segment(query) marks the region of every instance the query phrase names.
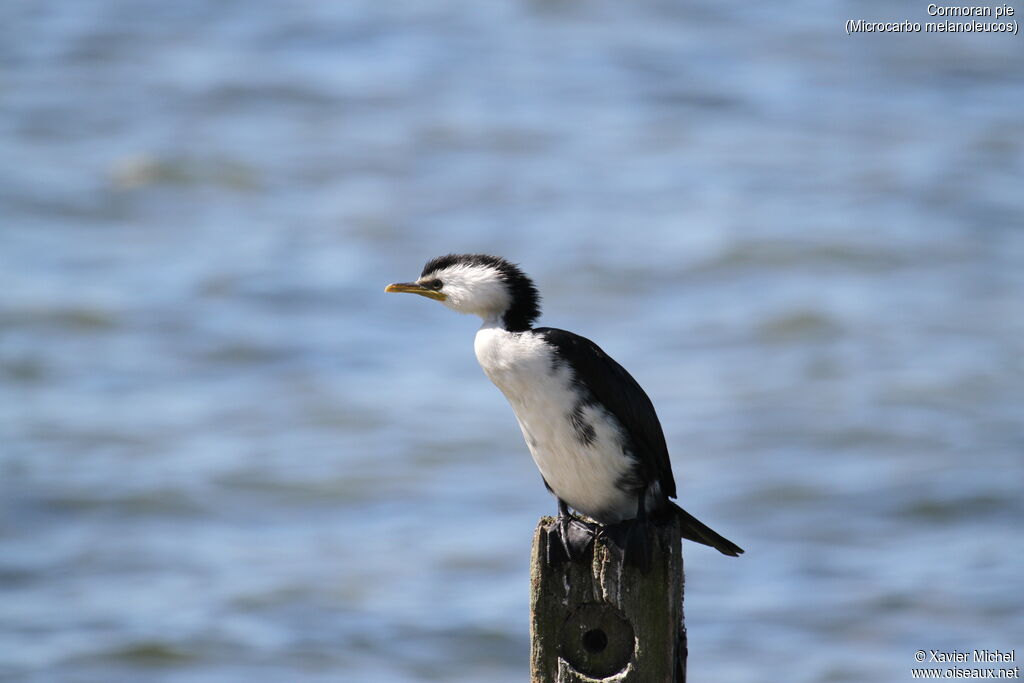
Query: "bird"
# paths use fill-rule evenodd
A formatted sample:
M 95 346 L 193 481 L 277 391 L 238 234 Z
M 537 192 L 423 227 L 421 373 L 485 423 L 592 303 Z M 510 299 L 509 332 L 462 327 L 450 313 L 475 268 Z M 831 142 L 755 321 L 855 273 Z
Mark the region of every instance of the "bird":
M 562 329 L 533 326 L 541 313 L 539 289 L 520 267 L 503 258 L 486 254 L 449 254 L 428 260 L 416 281 L 388 284 L 384 292 L 416 294 L 437 301 L 458 313 L 478 315 L 483 321 L 475 336 L 474 351 L 483 371 L 509 401 L 529 450 L 548 490 L 556 497 L 558 514 L 548 555 L 549 563 L 578 559 L 595 536 L 605 532 L 620 547 L 626 562 L 645 568 L 650 563 L 649 525 L 678 519 L 682 537 L 714 548 L 726 556 L 738 556 L 745 551 L 672 502 L 677 492 L 665 436 L 652 402 L 636 380 L 592 340 Z M 573 516 L 570 509 L 597 524 Z

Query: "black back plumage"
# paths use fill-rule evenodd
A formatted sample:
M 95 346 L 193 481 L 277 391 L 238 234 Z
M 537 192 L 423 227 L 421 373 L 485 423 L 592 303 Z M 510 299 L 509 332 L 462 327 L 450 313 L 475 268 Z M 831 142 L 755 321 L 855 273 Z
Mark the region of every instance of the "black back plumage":
M 516 332 L 529 330 L 540 315 L 540 296 L 532 280 L 516 265 L 500 257 L 484 254 L 450 254 L 430 260 L 424 267 L 420 277 L 426 276 L 436 271 L 455 265 L 486 266 L 497 270 L 508 287 L 511 295 L 512 303 L 504 315 L 503 320 L 506 329 Z
M 533 329 L 534 333 L 542 335 L 547 343 L 554 347 L 562 361 L 570 365 L 574 374 L 574 380 L 584 399 L 598 403 L 615 417 L 625 432 L 626 446 L 637 460 L 637 470 L 632 477 L 632 485 L 643 490 L 656 481 L 663 496 L 654 502 L 656 518 L 671 515 L 681 521 L 681 533 L 684 538 L 710 546 L 729 556 L 738 556 L 744 553 L 742 548 L 722 536 L 669 500 L 676 497 L 676 488 L 664 434 L 651 400 L 632 376 L 620 365 L 591 340 L 561 329 L 541 327 Z
M 424 267 L 421 278 L 452 265 L 484 266 L 496 269 L 510 290 L 511 302 L 503 317 L 504 328 L 512 332 L 530 332 L 542 336 L 547 344 L 554 348 L 559 361 L 571 367 L 580 399 L 569 414 L 578 439 L 585 444 L 595 439 L 595 430 L 584 418 L 586 404 L 599 404 L 616 419 L 623 431 L 624 446 L 636 460 L 635 470 L 617 483 L 620 488 L 636 491 L 642 505 L 653 483 L 660 488 L 660 499 L 646 502 L 654 504 L 655 520 L 670 515 L 680 520 L 682 537 L 716 548 L 725 555 L 737 556 L 743 553 L 743 549 L 723 537 L 671 501 L 677 493 L 664 433 L 651 400 L 632 376 L 591 340 L 564 330 L 544 327 L 531 328 L 540 313 L 540 296 L 533 282 L 515 265 L 499 257 L 483 254 L 451 254 L 430 260 Z
M 627 446 L 638 461 L 637 479 L 644 485 L 657 482 L 666 497 L 675 497 L 676 489 L 665 437 L 654 407 L 650 399 L 634 378 L 620 365 L 591 340 L 561 329 L 541 327 L 533 329 L 534 333 L 542 335 L 546 342 L 555 348 L 560 358 L 570 365 L 578 388 L 583 396 L 599 404 L 616 418 L 624 430 Z

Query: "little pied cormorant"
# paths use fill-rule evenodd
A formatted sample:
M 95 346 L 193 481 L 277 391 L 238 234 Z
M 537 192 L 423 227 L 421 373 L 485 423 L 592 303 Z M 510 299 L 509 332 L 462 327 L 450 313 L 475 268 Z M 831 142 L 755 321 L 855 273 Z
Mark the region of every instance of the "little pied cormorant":
M 630 374 L 590 340 L 565 330 L 532 326 L 540 314 L 540 298 L 534 283 L 515 265 L 499 257 L 479 254 L 448 255 L 428 261 L 417 281 L 387 285 L 385 292 L 409 292 L 436 300 L 457 312 L 479 315 L 484 321 L 475 338 L 475 353 L 485 373 L 510 401 L 529 449 L 545 483 L 558 500 L 558 535 L 567 558 L 579 557 L 593 537 L 594 527 L 570 517 L 569 507 L 603 525 L 597 532 L 618 528 L 622 533 L 608 535 L 624 547 L 627 560 L 645 567 L 649 560 L 646 521 L 662 522 L 674 516 L 680 520 L 683 537 L 715 548 L 725 555 L 737 556 L 744 551 L 671 502 L 676 490 L 664 434 L 650 399 Z M 556 561 L 554 551 L 549 547 L 549 561 Z

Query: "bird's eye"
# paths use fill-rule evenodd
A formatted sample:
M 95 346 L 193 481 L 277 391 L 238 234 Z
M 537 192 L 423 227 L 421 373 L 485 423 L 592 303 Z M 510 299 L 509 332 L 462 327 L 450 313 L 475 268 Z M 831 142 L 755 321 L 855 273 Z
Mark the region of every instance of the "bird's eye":
M 439 279 L 435 279 L 424 284 L 426 287 L 433 290 L 440 290 L 443 285 L 442 281 Z

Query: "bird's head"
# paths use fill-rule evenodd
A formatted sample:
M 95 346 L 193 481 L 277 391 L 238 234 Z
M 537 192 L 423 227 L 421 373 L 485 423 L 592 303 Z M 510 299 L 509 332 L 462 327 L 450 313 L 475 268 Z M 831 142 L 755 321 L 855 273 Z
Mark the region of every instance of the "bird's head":
M 387 285 L 385 292 L 402 292 L 413 293 L 439 301 L 457 312 L 477 315 L 486 320 L 491 319 L 499 320 L 507 330 L 516 331 L 528 330 L 540 313 L 540 298 L 532 281 L 515 265 L 499 257 L 480 254 L 452 254 L 429 260 L 417 281 Z

